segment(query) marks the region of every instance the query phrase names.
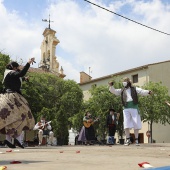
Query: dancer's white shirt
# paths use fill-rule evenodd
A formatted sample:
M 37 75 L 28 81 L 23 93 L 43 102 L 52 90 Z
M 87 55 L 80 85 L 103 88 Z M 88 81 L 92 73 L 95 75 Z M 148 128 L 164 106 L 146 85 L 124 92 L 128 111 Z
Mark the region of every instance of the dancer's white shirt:
M 136 87 L 136 91 L 138 95 L 139 94 L 143 96 L 148 96 L 149 94 L 149 90 L 146 90 Z M 118 95 L 122 95 L 121 94 L 122 89 L 115 89 L 112 85 L 109 89 L 110 92 L 118 96 Z M 127 101 L 126 102 L 134 101 L 133 100 L 131 94 L 131 89 L 129 88 L 125 90 L 127 95 Z
M 124 129 L 130 128 L 128 129 L 132 129 L 131 128 L 137 129 L 141 129 L 142 127 L 141 120 L 140 116 L 138 112 L 138 109 L 132 108 L 124 108 L 123 112 L 124 122 Z M 149 94 L 149 90 L 144 90 L 140 88 L 136 87 L 136 91 L 138 95 L 139 94 L 143 96 L 148 96 Z M 110 92 L 118 96 L 118 95 L 122 95 L 121 94 L 122 89 L 115 89 L 112 85 L 109 89 Z M 126 103 L 127 102 L 133 101 L 131 94 L 131 90 L 129 87 L 127 90 L 126 88 L 127 99 Z

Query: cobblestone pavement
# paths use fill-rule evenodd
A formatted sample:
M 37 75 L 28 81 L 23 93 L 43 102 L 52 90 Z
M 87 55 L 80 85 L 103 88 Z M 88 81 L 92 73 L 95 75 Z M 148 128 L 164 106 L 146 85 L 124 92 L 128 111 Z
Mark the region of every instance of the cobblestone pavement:
M 97 145 L 93 146 L 53 146 L 31 147 L 26 147 L 25 149 L 15 148 L 17 149 L 4 148 L 0 148 L 0 166 L 7 166 L 7 170 L 68 170 L 108 170 L 112 169 L 121 170 L 138 170 L 143 169 L 138 166 L 138 163 L 145 162 L 149 162 L 152 166 L 157 167 L 166 166 L 170 166 L 170 144 L 164 144 L 143 144 L 140 146 L 131 145 L 129 146 L 118 145 L 110 146 L 101 146 Z M 20 161 L 20 164 L 11 164 L 12 161 Z M 6 152 L 10 150 L 12 152 Z

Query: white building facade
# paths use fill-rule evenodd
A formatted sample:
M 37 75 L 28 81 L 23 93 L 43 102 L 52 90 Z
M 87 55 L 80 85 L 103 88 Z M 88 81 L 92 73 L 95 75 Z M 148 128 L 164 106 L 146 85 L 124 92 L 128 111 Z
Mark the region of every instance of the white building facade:
M 125 77 L 129 77 L 132 81 L 134 85 L 141 86 L 142 86 L 150 81 L 155 82 L 160 82 L 169 89 L 169 96 L 170 94 L 170 80 L 168 77 L 170 74 L 170 60 L 167 61 L 150 64 L 135 68 L 116 73 L 106 76 L 95 79 L 91 79 L 91 77 L 87 74 L 83 72 L 80 72 L 80 81 L 79 85 L 83 91 L 84 96 L 84 100 L 88 100 L 90 96 L 90 92 L 89 91 L 91 88 L 93 86 L 108 85 L 108 82 L 112 80 L 114 76 L 117 76 L 121 78 Z M 170 143 L 170 125 L 168 124 L 164 125 L 153 123 L 153 129 L 152 134 L 153 142 L 160 143 Z M 146 122 L 142 124 L 142 128 L 140 131 L 140 136 L 142 143 L 148 143 L 149 141 L 148 136 L 147 138 L 146 133 L 149 129 L 150 131 L 148 122 Z M 130 132 L 133 134 L 133 131 Z

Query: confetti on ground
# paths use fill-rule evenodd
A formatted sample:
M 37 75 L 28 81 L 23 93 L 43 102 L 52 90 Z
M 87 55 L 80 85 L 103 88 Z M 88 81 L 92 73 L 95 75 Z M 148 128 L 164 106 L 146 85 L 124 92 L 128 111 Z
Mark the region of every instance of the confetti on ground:
M 10 164 L 20 164 L 22 162 L 18 161 L 14 161 L 10 162 Z
M 12 150 L 8 150 L 5 152 L 12 152 Z
M 154 167 L 149 164 L 151 163 L 146 162 L 141 162 L 143 163 L 139 163 L 138 165 L 143 168 L 151 168 Z

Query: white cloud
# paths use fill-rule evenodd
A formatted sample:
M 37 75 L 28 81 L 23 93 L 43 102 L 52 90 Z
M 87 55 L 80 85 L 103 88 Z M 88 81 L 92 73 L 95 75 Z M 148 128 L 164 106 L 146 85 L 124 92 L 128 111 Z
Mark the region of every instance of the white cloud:
M 63 1 L 59 3 L 51 5 L 50 9 L 53 18 L 56 18 L 56 23 L 55 28 L 60 36 L 61 43 L 60 45 L 64 50 L 73 54 L 72 63 L 81 65 L 88 74 L 89 65 L 93 70 L 92 76 L 95 78 L 120 71 L 147 64 L 154 62 L 157 62 L 169 59 L 170 54 L 168 46 L 170 41 L 169 36 L 164 35 L 118 17 L 112 14 L 93 6 L 90 8 L 85 7 L 86 10 L 80 8 L 77 4 L 72 1 Z M 168 20 L 169 20 L 170 10 L 159 1 L 155 1 L 148 3 L 141 1 L 122 1 L 122 3 L 115 2 L 117 11 L 123 5 L 128 4 L 132 6 L 134 10 L 132 11 L 133 15 L 141 15 L 141 21 L 144 24 L 150 24 L 151 27 L 155 27 L 159 26 L 159 29 L 165 30 L 166 32 L 170 32 Z M 113 8 L 114 4 L 111 4 L 110 8 Z
M 68 75 L 66 75 L 65 79 L 77 80 L 78 83 L 80 78 L 79 73 L 73 66 L 73 65 L 62 57 L 58 57 L 58 59 L 60 62 L 60 69 L 62 65 L 64 72 L 65 75 L 67 73 L 68 74 L 69 72 L 69 78 Z
M 53 1 L 45 11 L 44 15 L 48 16 L 49 12 L 54 23 L 51 24 L 52 29 L 57 31 L 56 37 L 61 41 L 57 48 L 61 48 L 64 53 L 56 53 L 58 61 L 63 67 L 66 78 L 73 79 L 79 82 L 79 72 L 82 71 L 89 73 L 89 67 L 91 67 L 92 72 L 91 77 L 96 78 L 128 69 L 143 65 L 166 60 L 169 60 L 170 54 L 169 48 L 170 40 L 169 36 L 156 32 L 126 20 L 108 12 L 90 5 L 85 2 L 81 5 L 72 0 L 64 0 L 60 1 Z M 2 3 L 0 3 L 0 17 L 1 21 L 0 26 L 0 30 L 2 34 L 0 41 L 0 47 L 15 56 L 21 56 L 27 59 L 29 56 L 33 56 L 37 57 L 37 61 L 40 60 L 40 49 L 41 41 L 43 40 L 42 33 L 44 29 L 44 24 L 39 24 L 39 22 L 31 24 L 27 21 L 22 19 L 17 15 L 17 11 L 9 12 L 6 10 Z M 170 22 L 168 22 L 170 17 L 170 6 L 158 0 L 148 1 L 127 0 L 115 1 L 106 6 L 99 0 L 91 0 L 92 2 L 97 3 L 115 12 L 121 13 L 120 12 L 127 4 L 132 8 L 127 14 L 130 18 L 154 28 L 170 33 Z
M 1 19 L 0 28 L 1 35 L 0 44 L 0 50 L 5 49 L 2 51 L 10 55 L 13 60 L 18 60 L 21 58 L 26 62 L 29 58 L 34 56 L 35 57 L 40 59 L 40 45 L 42 40 L 42 33 L 41 35 L 42 28 L 37 25 L 33 23 L 34 24 L 25 21 L 19 17 L 18 12 L 13 10 L 12 12 L 7 11 L 2 3 L 0 3 L 0 21 Z

